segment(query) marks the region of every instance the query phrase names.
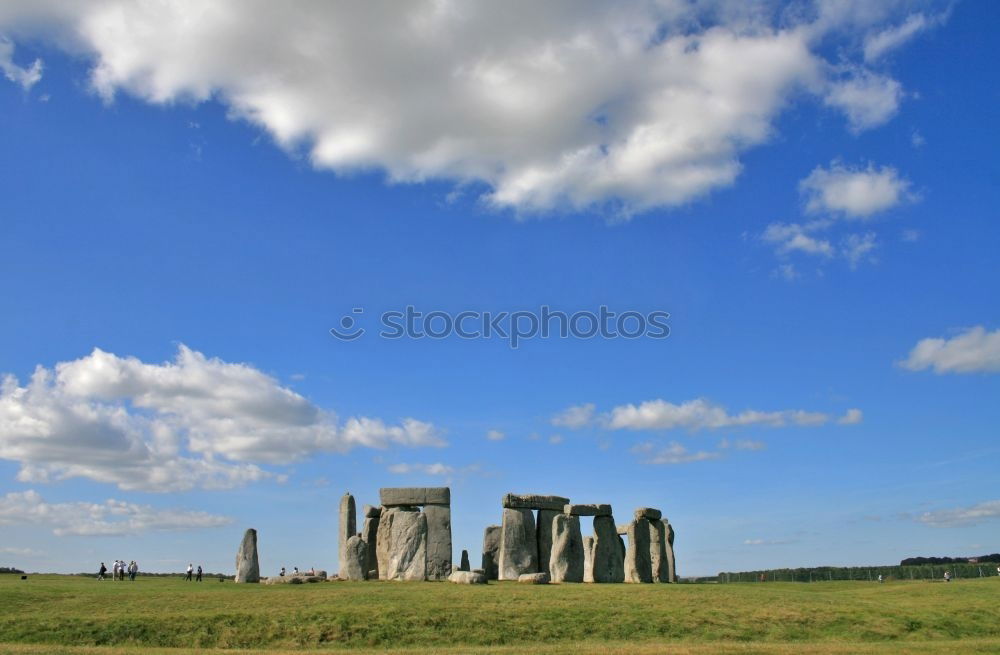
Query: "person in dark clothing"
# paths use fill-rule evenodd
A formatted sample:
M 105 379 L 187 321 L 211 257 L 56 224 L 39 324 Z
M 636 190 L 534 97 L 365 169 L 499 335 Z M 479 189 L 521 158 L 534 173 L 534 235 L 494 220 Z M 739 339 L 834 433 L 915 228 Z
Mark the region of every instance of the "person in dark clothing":
M 97 578 L 99 580 L 104 580 L 107 569 L 106 565 L 102 562 L 100 566 Z
M 202 580 L 203 570 L 201 565 L 197 566 L 196 581 L 201 582 Z

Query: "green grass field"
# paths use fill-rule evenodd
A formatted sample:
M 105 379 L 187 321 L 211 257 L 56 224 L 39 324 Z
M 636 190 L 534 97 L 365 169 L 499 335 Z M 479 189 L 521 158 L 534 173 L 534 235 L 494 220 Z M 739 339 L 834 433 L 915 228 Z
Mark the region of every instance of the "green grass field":
M 470 586 L 441 583 L 328 583 L 288 586 L 240 585 L 210 581 L 199 584 L 172 578 L 139 578 L 134 584 L 65 576 L 33 576 L 22 582 L 18 576 L 0 576 L 0 653 L 65 653 L 103 655 L 145 652 L 178 654 L 210 649 L 239 649 L 243 652 L 283 652 L 344 649 L 352 652 L 449 653 L 706 653 L 1000 653 L 1000 578 L 945 582 L 890 582 L 882 585 L 858 582 L 673 585 L 519 585 L 512 583 Z

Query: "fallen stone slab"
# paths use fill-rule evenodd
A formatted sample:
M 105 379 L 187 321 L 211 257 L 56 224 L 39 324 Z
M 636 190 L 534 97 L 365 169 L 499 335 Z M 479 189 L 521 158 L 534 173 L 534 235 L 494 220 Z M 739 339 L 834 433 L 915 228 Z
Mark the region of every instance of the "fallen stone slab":
M 564 497 L 529 494 L 519 494 L 507 493 L 502 500 L 502 507 L 513 509 L 545 509 L 549 510 L 562 511 L 564 506 L 569 503 L 569 499 Z
M 487 584 L 487 578 L 482 572 L 472 571 L 453 571 L 447 581 L 458 584 Z
M 549 584 L 549 576 L 545 573 L 540 572 L 538 573 L 529 573 L 520 575 L 517 579 L 517 583 L 528 584 Z
M 411 506 L 440 505 L 450 506 L 450 488 L 445 487 L 437 488 L 380 488 L 380 502 L 383 507 Z
M 269 577 L 263 580 L 263 583 L 268 585 L 283 584 L 299 584 L 316 583 L 326 581 L 326 577 L 317 576 L 295 575 L 290 576 L 275 576 Z
M 563 513 L 567 515 L 578 516 L 612 516 L 612 506 L 609 504 L 566 504 L 563 508 Z
M 637 520 L 645 518 L 651 520 L 660 520 L 662 517 L 662 512 L 658 509 L 646 507 L 638 508 L 634 511 L 634 519 Z

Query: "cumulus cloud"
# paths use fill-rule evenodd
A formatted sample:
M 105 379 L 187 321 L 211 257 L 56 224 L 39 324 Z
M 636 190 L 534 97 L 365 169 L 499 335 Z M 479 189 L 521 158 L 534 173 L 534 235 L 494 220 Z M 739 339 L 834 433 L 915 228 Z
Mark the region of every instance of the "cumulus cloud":
M 506 437 L 505 433 L 499 430 L 489 430 L 486 435 L 486 438 L 491 441 L 503 441 Z
M 863 420 L 863 414 L 862 410 L 855 408 L 850 408 L 837 420 L 838 424 L 845 425 L 851 425 L 860 424 Z
M 933 527 L 951 527 L 977 524 L 989 520 L 1000 519 L 1000 500 L 991 500 L 967 507 L 925 512 L 917 516 L 917 521 Z
M 449 476 L 455 473 L 454 467 L 441 463 L 423 464 L 417 463 L 413 464 L 403 463 L 398 463 L 388 467 L 389 472 L 399 474 L 421 473 L 434 476 Z
M 807 212 L 825 212 L 851 219 L 863 219 L 896 206 L 913 198 L 909 192 L 910 182 L 900 176 L 894 168 L 885 166 L 877 168 L 870 162 L 867 168 L 849 167 L 834 160 L 828 168 L 818 167 L 806 178 L 800 182 L 800 189 L 807 197 Z
M 825 1 L 811 19 L 790 20 L 791 12 L 774 12 L 767 4 L 666 2 L 617 4 L 568 1 L 508 4 L 427 0 L 400 5 L 392 2 L 278 4 L 264 0 L 220 0 L 210 3 L 35 0 L 0 4 L 0 28 L 17 37 L 43 39 L 92 61 L 91 86 L 109 102 L 121 91 L 156 104 L 215 100 L 229 107 L 230 115 L 262 127 L 286 150 L 305 153 L 315 167 L 346 173 L 380 169 L 393 182 L 418 182 L 434 178 L 485 186 L 484 203 L 525 212 L 614 204 L 623 214 L 681 204 L 734 182 L 741 169 L 740 154 L 772 137 L 776 117 L 803 94 L 846 113 L 853 129 L 871 128 L 894 115 L 902 92 L 898 81 L 863 69 L 843 77 L 818 51 L 829 36 L 858 44 L 858 34 L 894 18 L 891 11 L 832 11 Z
M 841 110 L 847 115 L 850 131 L 859 132 L 882 125 L 896 114 L 903 95 L 901 83 L 892 78 L 865 70 L 854 72 L 844 79 L 831 83 L 823 100 L 827 105 Z
M 842 251 L 848 263 L 849 267 L 853 270 L 857 268 L 863 260 L 874 260 L 871 254 L 877 247 L 877 241 L 875 233 L 871 232 L 861 234 L 851 234 L 846 236 L 843 242 Z
M 873 62 L 881 58 L 887 53 L 900 47 L 919 33 L 944 22 L 946 14 L 928 17 L 922 13 L 910 14 L 901 24 L 868 34 L 864 40 L 863 53 L 866 61 Z
M 939 338 L 927 338 L 920 341 L 911 351 L 907 359 L 899 363 L 905 368 L 915 371 L 933 368 L 936 373 L 990 373 L 1000 371 L 1000 329 L 988 333 L 983 326 L 976 326 L 949 339 Z
M 14 53 L 15 47 L 13 43 L 0 35 L 0 69 L 8 80 L 19 85 L 27 91 L 42 78 L 43 62 L 37 58 L 27 69 L 14 63 Z
M 829 221 L 815 221 L 802 225 L 795 223 L 771 223 L 760 237 L 764 242 L 774 244 L 777 254 L 784 255 L 794 252 L 799 252 L 826 257 L 832 257 L 835 253 L 835 248 L 828 240 L 810 235 L 829 226 Z
M 444 444 L 433 425 L 408 418 L 399 426 L 386 426 L 380 419 L 351 418 L 338 430 L 335 415 L 319 408 L 250 365 L 224 362 L 180 345 L 175 361 L 155 365 L 95 349 L 90 355 L 47 369 L 39 365 L 25 387 L 12 375 L 0 381 L 0 458 L 20 462 L 19 480 L 33 483 L 78 476 L 115 484 L 124 489 L 167 491 L 196 488 L 227 488 L 278 476 L 259 467 L 258 463 L 283 464 L 320 452 L 344 452 L 356 446 L 384 448 L 390 445 L 439 446 Z
M 629 404 L 618 406 L 611 410 L 607 424 L 610 429 L 649 430 L 667 430 L 680 428 L 690 430 L 715 429 L 755 425 L 768 427 L 797 426 L 818 426 L 829 422 L 831 417 L 825 413 L 800 410 L 763 411 L 748 410 L 732 415 L 723 407 L 704 399 L 700 398 L 676 404 L 660 399 L 646 401 L 637 405 Z
M 592 403 L 583 404 L 569 407 L 558 414 L 551 419 L 552 425 L 570 428 L 571 429 L 578 429 L 587 426 L 593 421 L 595 413 L 595 405 Z
M 110 499 L 102 503 L 75 502 L 57 503 L 47 503 L 34 489 L 23 492 L 9 493 L 0 498 L 0 525 L 15 525 L 34 524 L 50 526 L 56 536 L 75 535 L 92 536 L 133 535 L 151 531 L 175 531 L 217 527 L 231 524 L 232 518 L 197 511 L 162 509 Z
M 636 445 L 629 451 L 638 456 L 643 463 L 654 465 L 671 465 L 718 459 L 722 457 L 721 452 L 701 450 L 692 452 L 678 442 L 671 442 L 665 446 L 658 446 L 651 442 L 645 442 Z

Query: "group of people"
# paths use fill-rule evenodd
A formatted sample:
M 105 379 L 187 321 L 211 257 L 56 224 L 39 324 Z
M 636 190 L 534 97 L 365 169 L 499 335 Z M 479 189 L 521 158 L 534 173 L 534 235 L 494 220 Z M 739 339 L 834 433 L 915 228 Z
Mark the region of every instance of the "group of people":
M 185 581 L 192 581 L 192 577 L 196 571 L 196 576 L 195 581 L 199 582 L 203 581 L 203 568 L 199 563 L 196 570 L 190 562 L 186 570 Z
M 130 581 L 134 581 L 138 571 L 138 565 L 134 560 L 127 564 L 122 560 L 115 560 L 112 568 L 113 580 L 124 580 L 127 574 Z M 98 580 L 102 580 L 106 579 L 106 573 L 109 571 L 104 562 L 101 562 L 97 578 Z

